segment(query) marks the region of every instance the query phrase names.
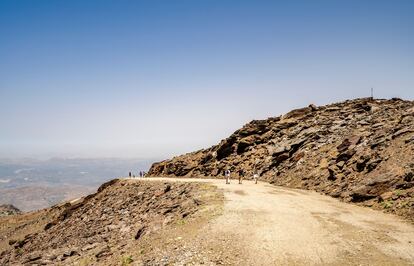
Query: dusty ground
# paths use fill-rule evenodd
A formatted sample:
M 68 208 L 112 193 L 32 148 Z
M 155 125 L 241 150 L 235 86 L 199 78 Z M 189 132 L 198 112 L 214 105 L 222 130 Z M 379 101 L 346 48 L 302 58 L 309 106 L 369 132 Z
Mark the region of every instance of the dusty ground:
M 167 265 L 414 265 L 414 225 L 393 215 L 341 202 L 333 198 L 313 192 L 279 187 L 264 183 L 255 184 L 251 181 L 245 181 L 241 186 L 234 179 L 229 186 L 221 179 L 146 178 L 123 180 L 102 187 L 101 191 L 82 200 L 41 211 L 0 218 L 0 265 Z M 143 233 L 136 237 L 143 227 Z M 46 229 L 52 221 L 52 227 Z M 85 216 L 89 222 L 85 223 Z
M 210 182 L 224 192 L 225 202 L 223 211 L 201 228 L 186 232 L 169 232 L 171 242 L 161 257 L 158 253 L 145 263 L 149 265 L 169 264 L 180 265 L 190 264 L 261 265 L 402 265 L 414 265 L 414 226 L 396 216 L 365 208 L 344 203 L 332 198 L 314 192 L 278 187 L 264 183 L 255 184 L 251 181 L 246 181 L 240 186 L 235 179 L 229 186 L 222 180 L 175 179 L 167 178 L 171 181 Z M 147 178 L 144 180 L 160 180 L 160 178 Z

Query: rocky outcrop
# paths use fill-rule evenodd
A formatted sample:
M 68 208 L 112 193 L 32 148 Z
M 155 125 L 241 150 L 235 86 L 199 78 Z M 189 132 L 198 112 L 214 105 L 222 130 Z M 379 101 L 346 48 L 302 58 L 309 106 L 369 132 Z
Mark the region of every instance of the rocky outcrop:
M 204 206 L 200 191 L 200 184 L 183 183 L 151 182 L 115 179 L 102 185 L 95 194 L 36 212 L 19 215 L 18 219 L 3 217 L 0 220 L 0 265 L 120 265 L 120 258 L 138 252 L 144 240 L 148 241 L 164 228 L 169 228 L 178 223 L 184 223 L 196 213 L 200 207 Z M 7 248 L 3 249 L 6 244 Z
M 14 206 L 10 204 L 2 204 L 4 205 L 0 205 L 0 217 L 19 214 L 22 212 L 19 209 Z
M 414 102 L 399 99 L 379 100 L 364 98 L 318 107 L 314 105 L 292 111 L 284 115 L 263 120 L 253 120 L 216 145 L 210 148 L 179 156 L 152 165 L 148 176 L 222 177 L 225 169 L 230 169 L 235 174 L 240 168 L 251 177 L 256 170 L 262 179 L 277 185 L 314 190 L 340 198 L 346 201 L 381 209 L 414 219 Z

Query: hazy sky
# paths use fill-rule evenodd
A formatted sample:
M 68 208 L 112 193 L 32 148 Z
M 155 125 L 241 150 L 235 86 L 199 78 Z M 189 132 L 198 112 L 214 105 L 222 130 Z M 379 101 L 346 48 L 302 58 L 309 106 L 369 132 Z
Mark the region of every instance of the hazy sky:
M 376 96 L 381 98 L 398 97 L 414 100 L 414 1 L 254 1 L 207 0 L 129 1 L 38 1 L 0 0 L 0 157 L 30 156 L 35 157 L 62 156 L 91 157 L 153 157 L 162 158 L 213 145 L 252 119 L 260 119 L 285 113 L 291 109 L 314 103 L 319 105 L 351 98 L 369 96 L 370 88 L 374 86 Z

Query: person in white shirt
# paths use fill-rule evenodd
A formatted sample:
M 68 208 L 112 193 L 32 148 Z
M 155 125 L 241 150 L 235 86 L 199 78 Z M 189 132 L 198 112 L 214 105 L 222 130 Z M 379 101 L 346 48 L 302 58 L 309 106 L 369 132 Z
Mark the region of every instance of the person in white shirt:
M 226 184 L 230 184 L 230 177 L 231 173 L 229 169 L 227 169 L 226 171 L 225 169 Z
M 257 172 L 255 172 L 253 176 L 253 178 L 255 182 L 256 185 L 258 182 L 258 180 L 259 176 Z

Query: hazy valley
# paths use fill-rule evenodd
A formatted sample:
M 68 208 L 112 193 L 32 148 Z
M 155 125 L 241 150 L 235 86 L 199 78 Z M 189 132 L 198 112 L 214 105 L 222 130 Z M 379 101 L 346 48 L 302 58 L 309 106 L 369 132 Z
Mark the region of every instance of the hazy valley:
M 56 158 L 47 160 L 21 159 L 0 159 L 0 205 L 5 204 L 11 204 L 23 211 L 29 211 L 49 207 L 55 204 L 63 201 L 72 199 L 92 193 L 104 182 L 116 177 L 127 176 L 130 171 L 137 175 L 139 171 L 143 171 L 149 168 L 151 161 L 132 159 L 118 159 L 114 158 L 104 159 L 67 159 Z

